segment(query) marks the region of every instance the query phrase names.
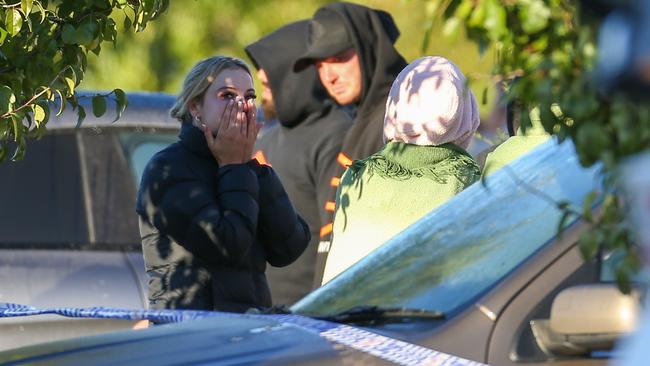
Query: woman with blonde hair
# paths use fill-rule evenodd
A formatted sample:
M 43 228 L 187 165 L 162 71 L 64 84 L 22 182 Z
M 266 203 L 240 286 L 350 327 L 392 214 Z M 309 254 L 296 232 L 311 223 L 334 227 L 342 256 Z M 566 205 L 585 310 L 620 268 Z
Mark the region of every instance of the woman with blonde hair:
M 479 115 L 476 101 L 472 92 L 466 85 L 466 79 L 457 66 L 445 58 L 428 56 L 416 60 L 403 69 L 392 84 L 386 104 L 383 135 L 385 148 L 365 159 L 355 161 L 343 175 L 337 194 L 333 238 L 324 273 L 323 283 L 327 282 L 426 214 L 452 197 L 480 178 L 479 166 L 465 150 L 479 124 Z
M 273 305 L 264 272 L 267 262 L 274 266 L 287 266 L 301 255 L 310 239 L 309 228 L 296 213 L 274 171 L 252 159 L 252 150 L 258 130 L 255 114 L 255 92 L 249 68 L 239 59 L 216 55 L 195 65 L 186 78 L 171 115 L 181 121 L 179 140 L 154 156 L 145 169 L 138 194 L 136 209 L 139 216 L 144 258 L 149 280 L 149 303 L 152 308 L 198 309 L 243 312 L 252 307 L 261 308 Z

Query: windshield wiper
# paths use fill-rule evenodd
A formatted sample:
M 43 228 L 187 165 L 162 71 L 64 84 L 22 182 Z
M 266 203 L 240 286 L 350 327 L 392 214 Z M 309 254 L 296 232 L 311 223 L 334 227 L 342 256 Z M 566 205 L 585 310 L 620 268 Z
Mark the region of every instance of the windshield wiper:
M 363 323 L 386 322 L 400 322 L 407 321 L 411 319 L 428 320 L 440 320 L 445 319 L 445 313 L 423 309 L 417 309 L 401 307 L 388 308 L 384 307 L 369 305 L 356 306 L 336 314 L 323 316 L 315 316 L 315 318 L 330 321 L 342 323 Z

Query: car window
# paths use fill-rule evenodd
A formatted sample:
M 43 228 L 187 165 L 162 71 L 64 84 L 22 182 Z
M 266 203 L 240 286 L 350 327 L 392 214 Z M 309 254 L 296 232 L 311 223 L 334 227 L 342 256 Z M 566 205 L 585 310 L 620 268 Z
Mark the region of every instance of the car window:
M 154 133 L 141 131 L 136 131 L 121 133 L 119 137 L 121 143 L 124 149 L 125 153 L 133 174 L 134 182 L 136 189 L 139 185 L 142 174 L 146 165 L 153 155 L 178 139 L 178 131 L 169 130 Z
M 484 293 L 555 237 L 562 214 L 557 208 L 556 202 L 564 201 L 581 208 L 584 195 L 598 186 L 597 166 L 587 170 L 581 167 L 570 142 L 559 145 L 553 140 L 542 145 L 526 156 L 512 163 L 488 178 L 484 183 L 478 182 L 430 213 L 334 279 L 299 302 L 292 308 L 295 312 L 313 314 L 332 314 L 361 304 L 394 307 L 413 307 L 449 313 L 462 310 L 465 305 Z
M 16 162 L 6 161 L 0 164 L 0 245 L 24 247 L 52 246 L 64 243 L 84 243 L 88 241 L 88 229 L 84 214 L 85 210 L 83 195 L 78 193 L 83 191 L 80 169 L 79 151 L 75 134 L 70 132 L 51 132 L 39 140 L 31 141 L 24 160 Z

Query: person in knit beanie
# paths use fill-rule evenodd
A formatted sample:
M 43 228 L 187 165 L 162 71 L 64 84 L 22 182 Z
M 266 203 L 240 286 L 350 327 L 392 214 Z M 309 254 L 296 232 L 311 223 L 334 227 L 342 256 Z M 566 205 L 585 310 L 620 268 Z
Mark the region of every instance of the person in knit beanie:
M 387 100 L 383 131 L 385 146 L 378 152 L 365 159 L 355 161 L 343 175 L 337 194 L 332 244 L 326 263 L 322 284 L 327 282 L 413 223 L 479 179 L 480 171 L 477 163 L 465 150 L 479 124 L 478 104 L 472 92 L 467 86 L 467 80 L 458 67 L 446 58 L 429 56 L 415 60 L 401 71 L 393 83 Z

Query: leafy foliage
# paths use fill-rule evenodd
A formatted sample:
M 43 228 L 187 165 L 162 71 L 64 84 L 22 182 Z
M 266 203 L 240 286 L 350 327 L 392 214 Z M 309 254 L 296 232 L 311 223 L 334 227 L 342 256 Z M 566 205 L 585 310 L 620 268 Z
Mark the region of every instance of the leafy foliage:
M 626 204 L 618 194 L 620 190 L 616 174 L 617 165 L 621 160 L 650 146 L 650 104 L 633 101 L 628 96 L 616 93 L 605 95 L 594 82 L 593 73 L 597 59 L 596 36 L 597 20 L 580 11 L 576 1 L 557 0 L 429 0 L 429 6 L 436 10 L 433 15 L 445 19 L 444 30 L 451 37 L 463 27 L 468 36 L 482 46 L 494 46 L 496 57 L 493 74 L 496 81 L 502 82 L 508 91 L 505 97 L 514 102 L 520 116 L 522 129 L 531 126 L 528 110 L 539 108 L 541 121 L 546 131 L 555 135 L 561 140 L 569 138 L 574 141 L 581 163 L 585 166 L 590 166 L 599 161 L 603 163 L 604 189 L 589 196 L 581 216 L 594 226 L 580 238 L 580 246 L 585 257 L 591 258 L 602 250 L 620 252 L 624 258 L 616 270 L 619 286 L 624 291 L 629 291 L 630 276 L 639 270 L 640 262 L 631 232 L 625 220 Z M 592 205 L 600 201 L 600 215 L 592 215 Z M 566 207 L 568 214 L 575 214 Z
M 80 104 L 76 89 L 84 77 L 87 67 L 87 55 L 91 52 L 98 56 L 105 41 L 117 45 L 117 25 L 114 18 L 114 12 L 121 12 L 128 23 L 128 28 L 136 32 L 144 30 L 149 21 L 159 16 L 168 6 L 170 0 L 76 0 L 72 1 L 18 0 L 10 1 L 0 0 L 0 163 L 10 155 L 12 160 L 20 160 L 25 153 L 27 138 L 43 136 L 50 113 L 61 114 L 68 104 L 79 114 L 79 125 L 87 114 Z M 118 117 L 123 111 L 127 103 L 124 92 L 118 88 L 109 93 L 92 96 L 93 115 L 102 116 L 106 110 L 106 98 L 116 99 Z
M 172 1 L 166 15 L 148 26 L 147 31 L 136 37 L 128 32 L 121 37 L 118 47 L 105 49 L 100 56 L 101 62 L 92 62 L 95 56 L 91 56 L 83 87 L 103 90 L 118 85 L 126 90 L 144 90 L 177 93 L 187 72 L 198 60 L 218 54 L 232 55 L 249 61 L 243 48 L 287 23 L 311 17 L 318 8 L 332 0 L 245 0 L 222 0 L 216 1 L 205 0 L 201 1 Z M 396 44 L 397 49 L 408 61 L 422 56 L 420 41 L 423 35 L 423 26 L 428 20 L 427 14 L 421 10 L 426 0 L 352 0 L 352 2 L 387 11 L 393 16 L 401 32 Z M 486 51 L 484 57 L 480 56 L 474 44 L 461 34 L 454 40 L 439 36 L 442 31 L 439 21 L 432 25 L 432 41 L 427 48 L 430 53 L 445 56 L 455 61 L 467 75 L 477 82 L 471 86 L 477 91 L 484 85 L 492 85 L 490 74 L 493 60 L 491 50 Z M 487 103 L 479 106 L 486 114 L 492 106 Z M 123 22 L 116 19 L 120 35 Z

